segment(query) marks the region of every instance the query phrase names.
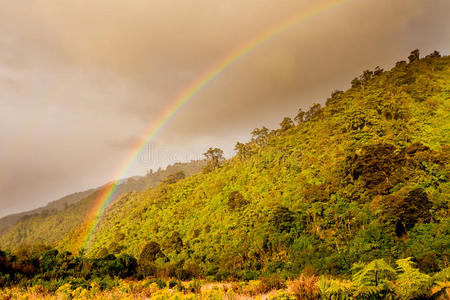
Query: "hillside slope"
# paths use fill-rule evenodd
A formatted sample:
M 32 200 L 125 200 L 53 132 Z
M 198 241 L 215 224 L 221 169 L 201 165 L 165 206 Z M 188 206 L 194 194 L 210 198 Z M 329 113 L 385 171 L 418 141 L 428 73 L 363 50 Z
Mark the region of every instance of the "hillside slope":
M 95 189 L 90 189 L 85 191 L 76 193 L 70 194 L 59 199 L 48 203 L 46 206 L 40 207 L 36 209 L 24 212 L 8 215 L 4 217 L 0 218 L 0 232 L 15 224 L 20 220 L 27 217 L 41 213 L 47 214 L 52 213 L 57 210 L 61 210 L 65 208 L 69 205 L 73 204 L 85 198 L 91 194 Z
M 0 243 L 3 249 L 17 249 L 17 247 L 40 243 L 52 245 L 58 241 L 82 223 L 85 216 L 92 205 L 93 201 L 100 195 L 104 186 L 79 193 L 75 193 L 50 203 L 46 206 L 29 212 L 3 217 L 4 223 L 10 223 L 0 233 Z M 156 186 L 169 176 L 178 172 L 182 172 L 187 176 L 197 173 L 204 167 L 205 161 L 192 161 L 188 163 L 177 163 L 167 166 L 167 168 L 149 172 L 146 176 L 136 176 L 122 180 L 115 192 L 119 197 L 121 194 L 136 191 L 142 191 Z
M 211 276 L 219 280 L 229 276 L 247 279 L 270 273 L 296 274 L 306 267 L 322 273 L 347 273 L 354 262 L 383 257 L 390 261 L 398 257 L 413 256 L 421 269 L 431 272 L 447 266 L 450 258 L 449 180 L 450 96 L 450 58 L 434 53 L 420 60 L 416 55 L 410 55 L 410 62 L 398 62 L 391 71 L 366 71 L 352 82 L 352 87 L 344 92 L 334 92 L 323 109 L 315 105 L 307 113 L 299 112 L 296 125 L 288 118 L 284 119 L 279 130 L 269 131 L 264 128 L 254 131 L 252 140 L 246 144 L 237 143 L 238 154 L 211 171 L 191 176 L 172 184 L 162 184 L 153 189 L 139 193 L 129 193 L 114 202 L 106 211 L 87 250 L 88 255 L 104 255 L 108 253 L 127 253 L 149 262 L 148 274 L 156 272 Z M 77 233 L 76 229 L 62 242 L 61 247 L 69 249 Z

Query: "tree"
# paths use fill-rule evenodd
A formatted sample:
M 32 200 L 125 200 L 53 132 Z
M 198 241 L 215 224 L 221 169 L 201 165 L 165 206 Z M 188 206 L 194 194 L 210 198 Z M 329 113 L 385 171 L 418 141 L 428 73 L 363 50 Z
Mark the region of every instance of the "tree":
M 341 101 L 342 101 L 344 94 L 344 92 L 340 90 L 334 90 L 331 94 L 331 95 L 326 101 L 325 106 L 328 106 L 333 104 L 334 108 L 329 110 L 331 111 L 329 112 L 335 113 L 342 109 L 335 105 Z
M 171 184 L 175 183 L 180 180 L 185 178 L 186 177 L 184 172 L 182 171 L 180 171 L 173 174 L 170 174 L 167 178 L 162 181 L 162 183 L 167 184 Z
M 227 204 L 230 210 L 233 211 L 240 208 L 245 205 L 247 204 L 247 202 L 243 196 L 242 195 L 242 194 L 237 191 L 234 191 L 230 193 Z
M 362 75 L 361 78 L 362 81 L 365 82 L 369 81 L 373 76 L 374 74 L 374 72 L 369 70 L 365 70 Z
M 234 149 L 240 157 L 246 159 L 251 155 L 251 151 L 249 146 L 246 144 L 239 142 L 237 142 Z
M 366 286 L 370 285 L 377 286 L 381 283 L 382 280 L 387 279 L 395 275 L 395 270 L 383 259 L 376 259 L 367 264 L 356 264 L 352 267 L 352 271 L 354 272 L 353 276 L 353 280 L 357 285 L 362 286 Z
M 105 247 L 101 247 L 97 253 L 97 258 L 102 258 L 106 256 L 107 254 L 108 256 L 108 252 L 106 248 Z
M 308 121 L 312 119 L 314 117 L 318 116 L 321 111 L 321 105 L 317 103 L 314 103 L 310 108 L 305 114 L 304 121 Z
M 155 275 L 156 271 L 156 267 L 154 262 L 157 258 L 161 257 L 165 257 L 161 250 L 160 245 L 156 242 L 153 241 L 146 244 L 140 254 L 138 264 L 140 273 L 145 276 L 151 276 Z
M 394 185 L 399 179 L 399 166 L 404 165 L 404 155 L 398 154 L 397 155 L 395 146 L 390 144 L 376 144 L 362 147 L 357 154 L 347 158 L 347 162 L 351 164 L 349 172 L 354 180 L 360 180 L 363 185 L 374 193 L 381 194 Z
M 222 150 L 218 148 L 213 148 L 211 147 L 203 154 L 207 160 L 207 165 L 204 170 L 208 172 L 211 171 L 219 166 L 225 159 L 223 150 Z
M 152 241 L 146 244 L 141 252 L 139 259 L 139 264 L 143 263 L 152 262 L 157 258 L 163 255 L 160 246 L 157 242 Z
M 303 123 L 305 114 L 305 112 L 300 108 L 298 111 L 297 115 L 294 118 L 294 119 L 298 124 Z
M 382 74 L 383 73 L 383 69 L 378 66 L 377 66 L 374 71 L 373 74 L 376 76 L 378 76 Z
M 430 276 L 422 273 L 418 269 L 414 267 L 414 263 L 411 261 L 411 257 L 408 258 L 396 260 L 397 266 L 398 277 L 396 283 L 396 292 L 400 299 L 419 299 L 428 295 L 431 284 Z
M 41 272 L 44 271 L 51 271 L 56 265 L 57 267 L 57 262 L 56 258 L 59 252 L 55 249 L 54 249 L 46 251 L 39 256 L 39 265 L 40 263 Z
M 287 117 L 286 116 L 280 124 L 281 128 L 280 127 L 281 131 L 285 131 L 293 127 L 294 127 L 294 123 L 291 118 Z
M 353 273 L 352 281 L 356 284 L 357 288 L 354 294 L 357 299 L 373 299 L 375 295 L 384 296 L 392 290 L 393 286 L 389 279 L 394 277 L 396 273 L 394 269 L 383 259 L 376 259 L 365 265 L 361 263 L 354 264 L 352 269 Z
M 78 252 L 78 256 L 82 258 L 86 255 L 86 249 L 84 248 L 80 248 Z
M 272 213 L 270 217 L 269 222 L 277 231 L 282 232 L 289 232 L 292 227 L 294 227 L 294 213 L 287 208 L 285 207 L 280 206 L 275 209 Z
M 400 68 L 406 66 L 407 64 L 407 62 L 403 60 L 401 61 L 396 62 L 395 66 L 396 68 Z
M 351 86 L 352 88 L 356 88 L 361 86 L 361 82 L 357 76 L 356 78 L 354 78 L 351 82 Z
M 122 241 L 125 237 L 125 234 L 121 232 L 120 232 L 116 233 L 116 234 L 114 238 L 115 241 L 118 242 Z
M 184 245 L 179 232 L 175 231 L 174 231 L 168 242 L 168 248 L 175 250 L 176 253 L 180 253 L 182 250 Z
M 416 49 L 412 51 L 408 57 L 409 62 L 411 63 L 420 59 L 420 53 L 418 49 Z
M 437 51 L 435 51 L 430 54 L 425 57 L 427 58 L 440 58 L 441 56 L 441 54 Z
M 431 218 L 430 210 L 433 202 L 429 201 L 428 196 L 424 190 L 420 188 L 417 188 L 410 191 L 406 196 L 396 195 L 389 195 L 384 197 L 382 201 L 383 210 L 385 215 L 390 222 L 396 224 L 396 232 L 398 237 L 406 233 L 406 230 L 412 229 L 417 222 L 428 222 Z
M 264 126 L 260 129 L 258 128 L 254 129 L 251 133 L 252 137 L 252 140 L 257 146 L 262 147 L 266 145 L 267 143 L 268 138 L 269 134 L 269 129 Z
M 122 254 L 114 261 L 113 266 L 114 271 L 115 269 L 115 274 L 122 278 L 129 277 L 135 274 L 137 269 L 137 262 L 135 258 L 127 254 Z
M 120 253 L 123 248 L 124 247 L 120 245 L 115 241 L 113 241 L 109 246 L 109 253 L 116 254 Z

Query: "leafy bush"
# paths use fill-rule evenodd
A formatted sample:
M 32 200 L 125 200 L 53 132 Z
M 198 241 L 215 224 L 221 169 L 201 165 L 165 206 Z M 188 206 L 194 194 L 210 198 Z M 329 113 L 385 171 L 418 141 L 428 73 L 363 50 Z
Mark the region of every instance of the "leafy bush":
M 298 278 L 291 281 L 289 285 L 290 290 L 294 294 L 297 299 L 314 300 L 320 300 L 319 288 L 316 283 L 319 281 L 319 277 L 313 275 L 313 276 L 308 277 L 302 274 Z
M 257 291 L 259 294 L 263 294 L 269 292 L 273 290 L 277 290 L 286 288 L 286 284 L 285 280 L 278 275 L 276 274 L 272 274 L 274 275 L 267 276 L 263 276 L 260 280 Z
M 170 280 L 168 286 L 170 287 L 168 288 L 173 288 L 179 284 L 179 282 L 175 280 Z

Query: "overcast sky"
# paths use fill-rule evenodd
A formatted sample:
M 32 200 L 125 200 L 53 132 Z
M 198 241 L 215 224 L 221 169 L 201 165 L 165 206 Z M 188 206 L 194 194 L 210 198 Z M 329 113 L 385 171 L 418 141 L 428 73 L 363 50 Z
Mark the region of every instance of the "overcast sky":
M 98 186 L 113 179 L 132 150 L 134 144 L 147 130 L 152 121 L 174 101 L 175 96 L 212 65 L 243 43 L 288 18 L 324 1 L 314 0 L 178 0 L 88 0 L 0 0 L 0 216 L 41 206 L 66 194 Z M 258 48 L 229 68 L 206 87 L 178 113 L 134 164 L 127 175 L 141 175 L 148 169 L 197 158 L 210 146 L 219 146 L 231 157 L 236 141 L 246 141 L 252 128 L 264 126 L 275 128 L 284 116 L 293 116 L 299 107 L 306 109 L 314 102 L 323 103 L 333 90 L 347 88 L 351 79 L 365 70 L 378 66 L 389 68 L 397 61 L 406 58 L 411 50 L 419 48 L 424 55 L 438 49 L 443 55 L 450 53 L 450 2 L 446 0 L 354 0 L 302 22 Z

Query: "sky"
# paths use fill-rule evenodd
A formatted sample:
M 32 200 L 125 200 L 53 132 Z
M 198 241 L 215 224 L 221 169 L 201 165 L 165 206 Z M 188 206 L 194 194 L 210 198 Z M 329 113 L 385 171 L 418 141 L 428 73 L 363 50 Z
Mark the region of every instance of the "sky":
M 189 0 L 92 0 L 88 1 L 74 0 L 45 1 L 41 0 L 0 0 L 0 216 L 36 208 L 67 194 L 99 186 L 114 179 L 136 142 L 143 136 L 154 119 L 172 104 L 178 94 L 234 49 L 292 16 L 329 0 Z M 204 88 L 167 123 L 162 132 L 144 149 L 125 176 L 139 175 L 176 162 L 202 158 L 202 153 L 212 146 L 222 148 L 229 158 L 237 141 L 247 141 L 252 130 L 257 127 L 277 128 L 284 116 L 293 117 L 299 108 L 306 109 L 315 102 L 323 103 L 333 90 L 349 88 L 349 81 L 364 71 L 379 66 L 389 70 L 397 61 L 406 59 L 410 51 L 419 48 L 424 55 L 436 50 L 448 56 L 450 50 L 450 2 L 446 0 L 353 0 L 298 24 L 257 48 L 227 69 Z

